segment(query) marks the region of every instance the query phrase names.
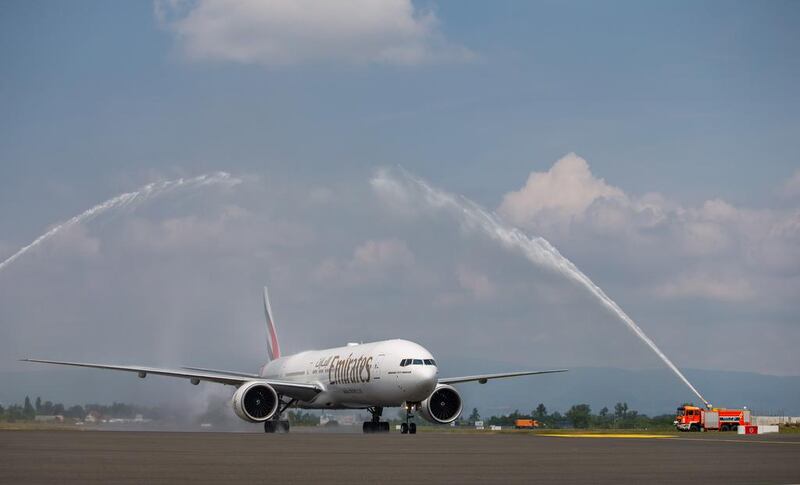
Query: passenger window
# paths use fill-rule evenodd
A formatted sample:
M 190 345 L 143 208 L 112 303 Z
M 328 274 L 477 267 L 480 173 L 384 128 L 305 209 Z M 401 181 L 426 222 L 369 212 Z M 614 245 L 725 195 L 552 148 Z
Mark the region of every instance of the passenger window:
M 423 365 L 423 363 L 422 359 L 414 359 L 413 361 L 413 365 Z

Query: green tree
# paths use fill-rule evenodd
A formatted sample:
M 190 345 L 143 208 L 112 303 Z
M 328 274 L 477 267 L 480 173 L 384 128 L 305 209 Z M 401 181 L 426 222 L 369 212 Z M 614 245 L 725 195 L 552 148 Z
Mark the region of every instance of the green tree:
M 55 414 L 53 411 L 53 403 L 49 400 L 44 402 L 39 406 L 37 408 L 37 412 L 38 414 L 47 415 L 51 415 Z
M 477 409 L 478 408 L 473 408 L 473 409 L 468 419 L 469 422 L 473 424 L 477 421 L 481 421 L 481 417 Z
M 41 411 L 41 403 L 42 405 L 41 397 L 37 396 L 36 400 L 35 401 L 35 409 L 37 414 L 39 414 Z
M 543 403 L 539 403 L 538 405 L 532 413 L 532 418 L 543 423 L 547 421 L 548 415 L 547 409 Z
M 65 411 L 64 415 L 66 417 L 78 419 L 84 419 L 85 415 L 85 412 L 82 406 L 78 405 L 74 405 Z
M 575 428 L 588 428 L 591 420 L 591 410 L 589 404 L 578 404 L 572 406 L 566 414 L 567 419 L 570 421 Z
M 546 422 L 547 422 L 548 427 L 555 428 L 561 428 L 566 424 L 565 417 L 560 414 L 562 413 L 556 411 L 549 415 Z
M 612 419 L 608 408 L 604 406 L 596 417 L 595 422 L 596 426 L 603 428 L 609 428 L 611 425 Z
M 23 408 L 17 404 L 9 406 L 6 412 L 6 418 L 9 422 L 13 422 L 24 419 Z
M 23 410 L 23 415 L 24 419 L 32 420 L 35 419 L 36 412 L 31 402 L 30 398 L 27 395 L 25 398 Z
M 0 407 L 0 421 L 4 420 L 5 418 L 5 410 L 3 406 L 1 404 Z
M 621 421 L 627 417 L 628 407 L 627 403 L 618 402 L 613 409 L 615 409 L 614 414 L 615 420 Z

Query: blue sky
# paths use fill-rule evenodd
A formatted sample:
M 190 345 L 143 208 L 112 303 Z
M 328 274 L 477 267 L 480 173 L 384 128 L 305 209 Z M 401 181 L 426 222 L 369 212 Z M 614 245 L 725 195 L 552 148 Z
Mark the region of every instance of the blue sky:
M 449 338 L 456 331 L 470 351 L 511 364 L 657 366 L 624 331 L 581 292 L 463 228 L 446 214 L 420 215 L 419 206 L 397 211 L 369 186 L 378 168 L 398 165 L 448 191 L 474 199 L 531 235 L 545 236 L 621 304 L 683 366 L 796 375 L 800 277 L 800 10 L 798 2 L 570 2 L 388 1 L 384 2 L 174 2 L 159 2 L 11 1 L 0 4 L 0 257 L 7 257 L 52 225 L 111 197 L 150 182 L 223 170 L 244 181 L 237 189 L 158 199 L 131 214 L 93 221 L 51 241 L 0 274 L 1 335 L 10 347 L 57 358 L 69 347 L 40 339 L 51 332 L 86 358 L 249 367 L 260 355 L 257 343 L 213 349 L 202 343 L 230 336 L 218 321 L 259 322 L 258 288 L 270 279 L 279 314 L 298 324 L 285 333 L 312 346 L 335 345 L 354 338 L 394 337 L 400 324 L 408 337 L 428 341 L 435 353 L 453 352 Z M 531 337 L 547 347 L 576 335 L 570 322 L 601 322 L 579 341 L 532 361 L 524 345 L 504 349 L 500 336 L 525 329 L 532 319 L 540 323 Z M 688 331 L 738 350 L 730 355 L 707 353 L 704 345 L 684 345 Z M 96 335 L 108 346 L 101 350 L 83 343 L 82 334 Z M 486 342 L 485 321 L 495 322 L 502 331 Z M 589 352 L 602 335 L 611 335 L 609 347 Z M 208 358 L 202 362 L 175 362 L 185 355 Z M 52 298 L 52 310 L 37 307 L 42 297 Z M 164 354 L 168 342 L 181 349 Z M 544 321 L 561 322 L 555 332 Z
M 476 61 L 418 66 L 310 64 L 288 68 L 218 62 L 189 62 L 177 54 L 171 32 L 159 26 L 150 3 L 64 2 L 8 2 L 2 6 L 0 57 L 4 74 L 0 80 L 3 207 L 10 207 L 23 193 L 45 198 L 42 181 L 92 180 L 103 184 L 121 172 L 161 170 L 170 165 L 199 170 L 232 163 L 245 167 L 290 167 L 318 174 L 396 163 L 490 204 L 534 168 L 543 168 L 571 150 L 587 158 L 598 173 L 627 190 L 668 192 L 695 201 L 711 195 L 753 205 L 768 205 L 770 192 L 797 168 L 799 63 L 797 23 L 800 11 L 793 2 L 616 2 L 610 5 L 593 2 L 437 2 L 418 5 L 435 10 L 443 35 L 477 54 Z

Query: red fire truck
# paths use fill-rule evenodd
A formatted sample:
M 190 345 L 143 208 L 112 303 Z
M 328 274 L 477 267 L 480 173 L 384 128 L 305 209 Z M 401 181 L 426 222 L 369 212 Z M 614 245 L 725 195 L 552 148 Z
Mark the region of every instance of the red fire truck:
M 728 409 L 716 408 L 706 409 L 689 405 L 685 405 L 677 408 L 677 414 L 674 423 L 679 430 L 696 432 L 709 430 L 730 431 L 735 431 L 739 425 L 743 426 L 750 425 L 751 419 L 750 411 L 746 409 Z

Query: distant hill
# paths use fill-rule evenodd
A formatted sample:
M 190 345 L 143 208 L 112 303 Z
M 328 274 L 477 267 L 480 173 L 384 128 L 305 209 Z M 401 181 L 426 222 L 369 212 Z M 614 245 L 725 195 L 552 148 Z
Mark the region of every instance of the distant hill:
M 575 403 L 588 403 L 596 413 L 605 405 L 612 409 L 616 402 L 626 401 L 630 408 L 649 415 L 672 413 L 680 403 L 699 401 L 680 380 L 666 369 L 632 370 L 613 368 L 573 368 L 567 373 L 491 381 L 484 385 L 475 383 L 458 385 L 465 401 L 465 413 L 477 406 L 483 416 L 506 413 L 517 409 L 527 413 L 542 401 L 549 410 L 563 412 Z M 202 412 L 205 408 L 203 401 L 211 393 L 218 396 L 233 389 L 209 383 L 194 387 L 184 380 L 152 376 L 142 380 L 131 374 L 85 369 L 62 369 L 42 367 L 30 372 L 0 372 L 0 404 L 22 402 L 26 394 L 73 405 L 89 402 L 109 403 L 116 401 L 146 405 L 186 402 L 187 410 Z M 711 402 L 719 406 L 736 407 L 746 405 L 757 414 L 777 414 L 800 415 L 800 376 L 783 377 L 753 373 L 686 369 L 685 374 Z M 506 363 L 495 363 L 478 360 L 447 361 L 439 373 L 442 377 L 488 372 L 543 368 L 539 366 L 512 366 Z
M 632 370 L 613 368 L 575 368 L 565 373 L 504 380 L 491 381 L 484 385 L 460 385 L 466 408 L 476 407 L 485 415 L 502 414 L 516 409 L 527 413 L 542 401 L 550 411 L 564 411 L 574 404 L 587 402 L 595 412 L 606 406 L 612 410 L 615 402 L 627 402 L 630 408 L 649 415 L 672 413 L 683 401 L 701 404 L 697 398 L 673 373 L 666 369 Z M 757 414 L 777 414 L 800 415 L 800 376 L 773 376 L 753 373 L 686 369 L 684 374 L 710 402 L 721 407 L 735 407 L 746 406 Z M 507 365 L 486 367 L 484 362 L 483 369 L 488 372 L 511 370 Z M 475 365 L 459 365 L 472 374 L 482 367 Z

